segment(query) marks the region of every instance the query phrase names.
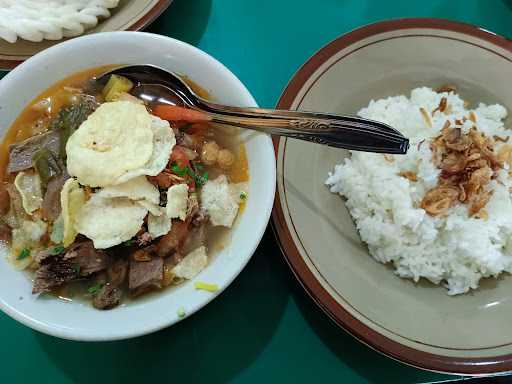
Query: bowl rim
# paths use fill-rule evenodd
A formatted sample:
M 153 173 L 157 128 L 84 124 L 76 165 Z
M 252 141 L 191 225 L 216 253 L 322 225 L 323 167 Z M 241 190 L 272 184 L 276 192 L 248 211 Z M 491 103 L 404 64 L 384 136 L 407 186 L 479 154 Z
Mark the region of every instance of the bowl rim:
M 121 31 L 139 31 L 144 29 L 150 25 L 154 21 L 170 6 L 173 0 L 158 0 L 150 9 L 139 18 L 134 20 L 132 24 L 129 25 Z M 11 70 L 22 63 L 35 55 L 31 55 L 21 60 L 17 59 L 0 59 L 0 70 Z M 87 31 L 80 36 L 78 36 L 73 38 L 65 39 L 55 45 L 68 41 L 75 38 L 88 35 Z M 113 31 L 106 31 L 102 33 L 108 32 L 115 32 Z M 100 33 L 102 32 L 93 32 L 96 33 Z
M 260 203 L 262 222 L 261 226 L 252 227 L 251 236 L 247 238 L 245 251 L 246 257 L 233 267 L 233 272 L 220 284 L 217 291 L 206 296 L 192 306 L 188 308 L 185 318 L 180 316 L 159 317 L 149 324 L 144 324 L 137 328 L 127 329 L 112 335 L 101 332 L 96 334 L 92 332 L 58 327 L 39 320 L 14 307 L 0 297 L 0 310 L 18 322 L 33 329 L 49 335 L 68 340 L 93 342 L 123 340 L 149 334 L 173 325 L 191 316 L 222 294 L 238 276 L 247 265 L 259 245 L 268 226 L 275 194 L 276 177 L 274 153 L 270 136 L 261 134 L 262 141 L 259 146 L 263 154 L 269 155 L 269 168 L 264 182 L 269 184 L 268 191 L 262 197 Z M 254 107 L 258 106 L 253 96 L 238 77 L 223 64 L 212 56 L 204 51 L 185 42 L 170 37 L 144 32 L 112 31 L 94 35 L 85 35 L 55 45 L 33 56 L 10 72 L 2 79 L 2 83 L 18 80 L 18 73 L 25 70 L 28 65 L 37 64 L 52 57 L 54 51 L 63 52 L 63 48 L 84 42 L 88 40 L 95 47 L 98 42 L 98 36 L 105 40 L 115 37 L 133 39 L 137 35 L 142 39 L 153 39 L 157 41 L 166 41 L 174 45 L 179 49 L 191 52 L 197 57 L 201 58 L 218 74 L 223 74 L 227 80 L 240 94 L 240 98 L 245 100 Z M 36 90 L 33 97 L 37 96 L 40 91 Z M 13 273 L 18 273 L 13 267 Z M 166 292 L 162 292 L 159 297 Z
M 284 257 L 293 273 L 306 292 L 329 318 L 359 341 L 376 351 L 390 358 L 414 367 L 436 372 L 463 375 L 485 375 L 512 371 L 512 354 L 478 358 L 464 358 L 444 356 L 418 350 L 400 343 L 389 338 L 368 326 L 355 317 L 339 303 L 332 296 L 317 280 L 301 256 L 286 222 L 278 187 L 272 214 L 272 227 Z M 355 29 L 331 41 L 321 48 L 300 67 L 291 79 L 281 95 L 277 105 L 278 109 L 290 109 L 300 92 L 305 96 L 315 83 L 310 81 L 313 74 L 334 55 L 346 48 L 366 38 L 389 32 L 411 29 L 428 29 L 450 31 L 464 34 L 481 39 L 512 53 L 512 41 L 502 36 L 475 25 L 445 19 L 431 18 L 400 18 L 373 23 Z M 286 139 L 273 138 L 276 161 L 279 162 L 279 151 L 285 149 Z M 304 91 L 303 88 L 309 80 L 308 89 Z

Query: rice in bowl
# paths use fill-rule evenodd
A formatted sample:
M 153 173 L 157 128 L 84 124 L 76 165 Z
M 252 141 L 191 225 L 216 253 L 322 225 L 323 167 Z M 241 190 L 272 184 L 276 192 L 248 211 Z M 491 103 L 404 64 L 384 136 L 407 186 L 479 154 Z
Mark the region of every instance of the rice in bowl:
M 443 284 L 451 295 L 461 294 L 477 288 L 481 277 L 496 277 L 503 272 L 512 272 L 512 203 L 510 193 L 512 181 L 509 175 L 510 137 L 512 133 L 502 124 L 508 113 L 503 106 L 479 104 L 475 109 L 468 108 L 463 99 L 451 89 L 440 92 L 424 87 L 412 90 L 409 97 L 402 95 L 374 101 L 357 113 L 362 117 L 384 122 L 396 128 L 410 139 L 411 146 L 407 155 L 394 156 L 355 152 L 341 164 L 336 165 L 326 181 L 331 191 L 343 196 L 363 241 L 368 244 L 370 254 L 380 263 L 392 263 L 398 276 L 416 281 L 425 278 L 436 284 Z M 492 142 L 495 156 L 501 155 L 501 165 L 496 167 L 481 190 L 481 194 L 487 194 L 487 200 L 477 212 L 471 212 L 475 205 L 454 201 L 438 215 L 426 212 L 424 202 L 427 194 L 439 186 L 445 176 L 440 169 L 432 143 L 447 129 L 447 121 L 463 135 L 469 136 L 474 126 Z

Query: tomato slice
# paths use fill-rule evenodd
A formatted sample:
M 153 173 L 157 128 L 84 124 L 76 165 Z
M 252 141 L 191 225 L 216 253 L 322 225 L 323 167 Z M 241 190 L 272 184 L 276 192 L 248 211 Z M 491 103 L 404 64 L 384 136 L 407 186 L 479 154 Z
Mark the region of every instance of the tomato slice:
M 210 121 L 211 117 L 207 114 L 203 112 L 192 109 L 181 107 L 169 105 L 157 105 L 152 111 L 153 114 L 165 120 L 172 121 L 184 121 L 192 123 L 199 122 Z

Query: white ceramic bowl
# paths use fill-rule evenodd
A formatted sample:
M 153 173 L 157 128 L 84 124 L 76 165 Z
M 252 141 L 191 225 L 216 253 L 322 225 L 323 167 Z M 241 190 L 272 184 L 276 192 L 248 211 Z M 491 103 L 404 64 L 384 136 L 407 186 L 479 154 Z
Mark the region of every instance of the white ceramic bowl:
M 179 322 L 178 310 L 183 308 L 188 316 L 200 309 L 223 291 L 244 268 L 260 241 L 268 222 L 274 198 L 275 186 L 275 158 L 270 136 L 246 132 L 244 136 L 250 169 L 250 194 L 247 206 L 232 232 L 231 242 L 195 280 L 218 284 L 220 289 L 216 294 L 195 290 L 193 280 L 173 289 L 135 301 L 110 311 L 100 311 L 85 303 L 74 302 L 69 303 L 53 298 L 36 298 L 31 295 L 31 282 L 27 275 L 13 269 L 3 257 L 0 261 L 0 308 L 11 317 L 32 328 L 51 335 L 71 340 L 96 341 L 123 339 L 146 334 Z M 130 32 L 110 32 L 77 38 L 57 45 L 36 55 L 19 66 L 0 81 L 0 135 L 4 136 L 5 132 L 26 105 L 41 92 L 59 80 L 78 71 L 107 64 L 124 64 L 139 63 L 152 64 L 187 76 L 210 92 L 216 101 L 237 106 L 256 107 L 256 102 L 246 88 L 227 68 L 207 54 L 194 47 L 171 38 L 146 33 Z

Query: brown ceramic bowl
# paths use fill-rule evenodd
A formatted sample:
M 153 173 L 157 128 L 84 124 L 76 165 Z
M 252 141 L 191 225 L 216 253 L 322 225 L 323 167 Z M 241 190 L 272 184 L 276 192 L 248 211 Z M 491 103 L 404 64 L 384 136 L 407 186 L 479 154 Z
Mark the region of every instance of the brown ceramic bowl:
M 445 288 L 426 283 L 417 284 L 398 278 L 391 269 L 374 261 L 361 241 L 342 199 L 328 191 L 324 184 L 328 172 L 349 154 L 345 151 L 289 139 L 276 140 L 278 193 L 273 214 L 273 223 L 290 266 L 309 294 L 334 321 L 364 343 L 390 357 L 424 369 L 457 374 L 487 374 L 512 370 L 512 277 L 507 275 L 497 280 L 489 279 L 482 282 L 481 288 L 469 294 L 453 297 L 447 295 Z M 442 20 L 426 19 L 404 19 L 377 23 L 356 30 L 341 37 L 324 47 L 301 68 L 290 82 L 279 102 L 279 108 L 353 114 L 372 100 L 403 93 L 422 85 L 436 87 L 447 84 L 456 84 L 464 98 L 471 102 L 501 103 L 512 111 L 512 42 L 504 38 L 474 26 Z
M 111 17 L 100 22 L 96 27 L 89 30 L 85 33 L 90 33 L 127 30 L 134 31 L 141 30 L 155 19 L 171 4 L 172 0 L 121 0 L 118 7 L 111 11 Z M 0 69 L 11 69 L 25 60 L 37 53 L 45 49 L 68 39 L 64 39 L 56 41 L 51 41 L 45 40 L 38 43 L 23 40 L 19 40 L 15 43 L 9 43 L 0 39 Z

